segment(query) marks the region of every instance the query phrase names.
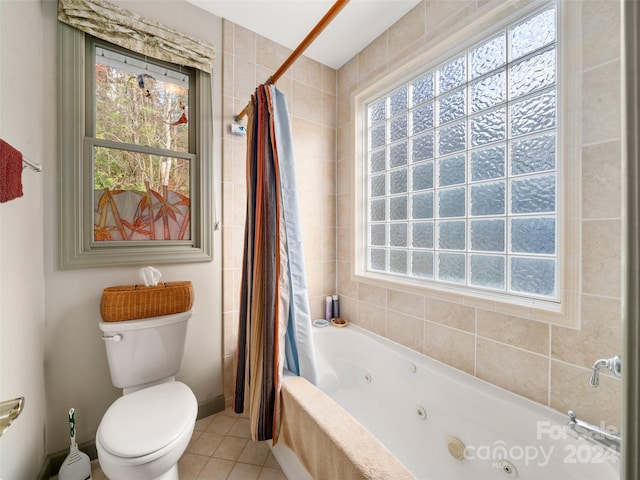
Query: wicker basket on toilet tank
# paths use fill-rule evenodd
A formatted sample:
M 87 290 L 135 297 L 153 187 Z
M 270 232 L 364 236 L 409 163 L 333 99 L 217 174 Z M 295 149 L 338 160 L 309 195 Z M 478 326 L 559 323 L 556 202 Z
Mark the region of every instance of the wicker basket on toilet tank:
M 154 286 L 134 285 L 106 287 L 103 291 L 100 304 L 100 312 L 102 319 L 106 322 L 114 322 L 139 319 L 185 312 L 191 309 L 193 305 L 194 293 L 191 281 L 175 281 L 173 282 L 164 282 Z

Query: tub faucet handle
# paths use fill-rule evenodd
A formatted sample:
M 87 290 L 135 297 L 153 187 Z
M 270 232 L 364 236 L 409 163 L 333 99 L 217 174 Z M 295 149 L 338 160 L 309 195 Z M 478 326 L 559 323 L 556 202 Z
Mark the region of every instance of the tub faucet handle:
M 590 385 L 594 387 L 598 387 L 599 383 L 599 372 L 600 368 L 605 367 L 611 371 L 617 379 L 621 377 L 621 358 L 617 355 L 607 359 L 600 359 L 595 362 L 592 368 L 592 372 L 590 380 Z

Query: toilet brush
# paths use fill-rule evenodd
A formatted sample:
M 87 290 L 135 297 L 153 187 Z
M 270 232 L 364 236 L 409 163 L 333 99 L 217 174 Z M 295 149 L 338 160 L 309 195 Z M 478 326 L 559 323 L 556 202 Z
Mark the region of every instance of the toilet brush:
M 68 415 L 70 430 L 70 439 L 71 441 L 70 452 L 65 459 L 59 471 L 58 480 L 91 480 L 91 467 L 89 457 L 84 453 L 79 450 L 75 438 L 76 433 L 75 428 L 75 409 L 71 408 Z

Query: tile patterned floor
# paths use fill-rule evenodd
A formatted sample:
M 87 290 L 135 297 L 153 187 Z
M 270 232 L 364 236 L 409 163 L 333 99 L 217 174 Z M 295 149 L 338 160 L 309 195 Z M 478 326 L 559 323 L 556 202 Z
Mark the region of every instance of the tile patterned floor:
M 202 419 L 196 422 L 195 430 L 188 448 L 179 463 L 180 480 L 287 480 L 279 465 L 265 442 L 255 442 L 250 439 L 249 419 L 240 415 L 235 414 L 230 408 L 222 412 Z
M 249 419 L 235 413 L 229 409 L 197 421 L 191 440 L 178 465 L 180 480 L 287 480 L 279 465 L 265 442 L 253 442 L 250 438 Z M 92 463 L 92 480 L 107 480 L 95 459 Z

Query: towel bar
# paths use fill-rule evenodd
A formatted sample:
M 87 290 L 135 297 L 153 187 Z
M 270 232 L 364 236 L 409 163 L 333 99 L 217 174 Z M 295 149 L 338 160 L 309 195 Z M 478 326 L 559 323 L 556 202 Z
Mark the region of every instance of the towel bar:
M 23 164 L 23 167 L 27 166 L 33 170 L 37 172 L 41 172 L 43 170 L 42 166 L 34 162 L 23 156 L 22 160 Z

